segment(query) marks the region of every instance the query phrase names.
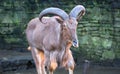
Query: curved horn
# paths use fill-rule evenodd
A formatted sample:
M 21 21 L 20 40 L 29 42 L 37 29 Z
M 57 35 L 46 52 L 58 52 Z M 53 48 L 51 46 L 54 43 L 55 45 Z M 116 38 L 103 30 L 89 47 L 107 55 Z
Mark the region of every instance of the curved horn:
M 84 6 L 80 5 L 78 5 L 74 7 L 71 11 L 69 15 L 71 16 L 69 17 L 73 17 L 77 19 L 78 20 L 85 14 L 85 10 Z
M 48 14 L 52 14 L 57 15 L 63 19 L 64 20 L 68 19 L 69 17 L 69 15 L 63 10 L 58 8 L 52 7 L 48 8 L 47 8 L 42 11 L 41 12 L 39 15 L 39 19 L 41 20 L 43 16 L 47 15 Z

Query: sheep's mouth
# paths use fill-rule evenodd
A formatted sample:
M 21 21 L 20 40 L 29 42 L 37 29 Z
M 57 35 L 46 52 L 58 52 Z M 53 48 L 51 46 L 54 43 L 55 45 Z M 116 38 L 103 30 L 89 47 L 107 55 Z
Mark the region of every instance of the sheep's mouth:
M 73 47 L 77 47 L 75 48 L 79 47 L 78 42 L 79 41 L 76 40 L 72 41 L 72 43 Z

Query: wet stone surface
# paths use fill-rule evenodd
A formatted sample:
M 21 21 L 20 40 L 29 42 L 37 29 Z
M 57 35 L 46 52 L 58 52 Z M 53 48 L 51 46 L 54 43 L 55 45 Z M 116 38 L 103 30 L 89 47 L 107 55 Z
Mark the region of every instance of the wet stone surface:
M 34 62 L 32 58 L 31 53 L 30 51 L 26 52 L 15 51 L 9 50 L 0 50 L 0 74 L 37 74 L 35 67 Z M 108 67 L 109 65 L 107 67 L 104 65 L 105 64 L 101 62 L 100 64 L 98 63 L 91 64 L 89 69 L 87 71 L 88 74 L 120 74 L 120 67 L 117 65 L 116 67 Z M 75 69 L 74 74 L 83 74 L 83 63 L 77 63 L 77 67 Z M 53 73 L 56 74 L 62 74 L 60 73 L 64 74 L 68 74 L 68 71 L 64 69 L 59 69 L 59 68 Z M 98 65 L 102 65 L 101 64 L 105 67 L 99 67 Z M 118 63 L 119 59 L 117 62 L 118 65 L 119 62 Z M 97 65 L 98 66 L 95 66 L 93 65 Z
M 7 50 L 0 50 L 0 72 L 13 71 L 23 69 L 27 69 L 33 67 L 34 67 L 34 63 L 30 52 L 22 52 Z
M 87 72 L 87 74 L 120 74 L 120 69 L 118 68 L 107 68 L 97 67 L 93 67 L 95 68 L 90 68 Z M 24 69 L 20 70 L 12 71 L 7 71 L 0 74 L 37 74 L 36 69 L 34 68 L 30 69 L 26 69 L 22 70 Z M 68 71 L 64 69 L 59 69 L 55 70 L 54 74 L 68 74 Z M 75 67 L 74 74 L 83 74 L 83 72 L 82 68 L 78 68 L 80 67 L 76 68 Z M 47 72 L 47 74 L 48 74 L 48 73 Z

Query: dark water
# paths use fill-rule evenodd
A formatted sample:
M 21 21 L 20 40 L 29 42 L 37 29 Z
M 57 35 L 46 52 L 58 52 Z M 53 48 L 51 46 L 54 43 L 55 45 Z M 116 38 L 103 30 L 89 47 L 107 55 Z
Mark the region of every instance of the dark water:
M 97 67 L 93 67 L 95 68 L 90 68 L 87 72 L 87 74 L 120 74 L 120 68 L 105 68 Z M 23 70 L 11 71 L 5 72 L 1 74 L 37 74 L 35 69 L 29 69 L 27 70 Z M 53 73 L 56 74 L 68 74 L 68 71 L 64 69 L 58 69 Z M 76 68 L 74 72 L 74 74 L 83 74 L 83 70 L 80 68 Z

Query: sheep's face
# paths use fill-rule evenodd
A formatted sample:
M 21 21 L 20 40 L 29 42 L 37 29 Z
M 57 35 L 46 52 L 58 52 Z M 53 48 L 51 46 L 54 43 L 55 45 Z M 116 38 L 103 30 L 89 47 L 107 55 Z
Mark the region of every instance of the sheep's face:
M 74 47 L 78 47 L 78 43 L 77 30 L 76 32 L 77 28 L 77 25 L 78 23 L 76 19 L 74 18 L 70 18 L 70 19 L 66 21 L 66 25 L 68 28 L 71 35 L 70 34 L 72 41 L 72 43 Z

